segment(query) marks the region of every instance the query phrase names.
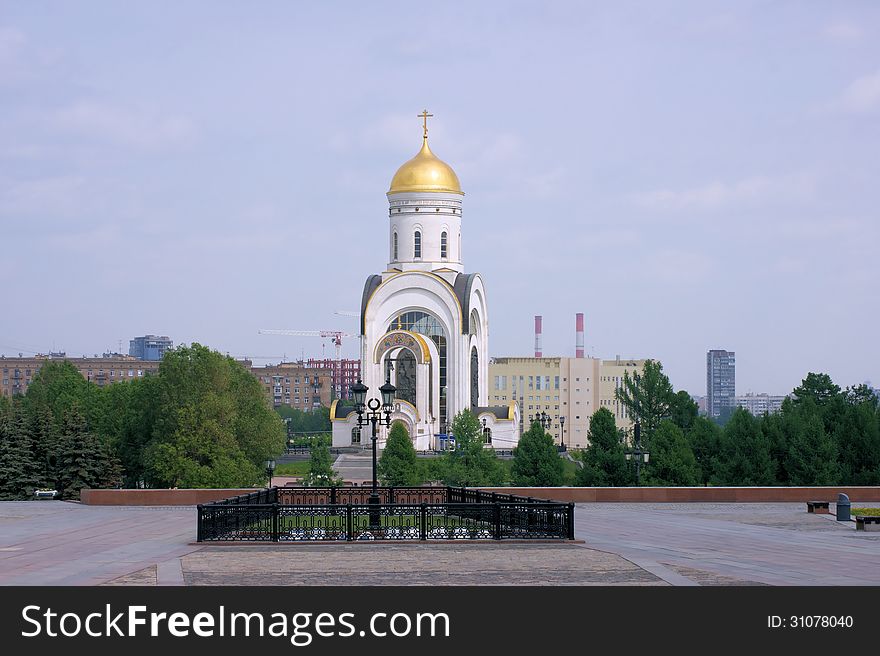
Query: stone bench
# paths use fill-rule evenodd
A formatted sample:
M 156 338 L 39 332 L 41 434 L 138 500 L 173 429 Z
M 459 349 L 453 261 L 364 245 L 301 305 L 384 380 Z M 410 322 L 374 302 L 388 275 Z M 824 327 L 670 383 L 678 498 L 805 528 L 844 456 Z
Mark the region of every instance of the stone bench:
M 829 505 L 830 502 L 824 501 L 807 501 L 807 513 L 824 514 L 830 514 Z
M 856 515 L 855 519 L 856 523 L 856 530 L 873 531 L 880 531 L 880 516 L 868 516 Z

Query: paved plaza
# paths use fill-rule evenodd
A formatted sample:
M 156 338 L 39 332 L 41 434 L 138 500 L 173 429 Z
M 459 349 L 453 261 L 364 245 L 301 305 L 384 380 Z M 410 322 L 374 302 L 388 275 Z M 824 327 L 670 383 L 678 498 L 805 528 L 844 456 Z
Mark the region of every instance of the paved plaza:
M 384 585 L 880 585 L 880 533 L 855 532 L 853 523 L 837 523 L 832 516 L 806 514 L 804 504 L 578 504 L 576 511 L 576 536 L 584 544 L 510 543 L 209 545 L 194 544 L 196 512 L 194 507 L 103 507 L 56 501 L 0 503 L 0 585 Z

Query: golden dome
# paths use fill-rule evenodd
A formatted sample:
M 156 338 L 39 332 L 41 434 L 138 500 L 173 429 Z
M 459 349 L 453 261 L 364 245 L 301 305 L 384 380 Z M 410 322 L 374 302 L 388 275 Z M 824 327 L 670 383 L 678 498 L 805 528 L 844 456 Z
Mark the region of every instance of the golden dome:
M 427 136 L 423 140 L 423 146 L 417 155 L 402 165 L 397 171 L 392 179 L 388 193 L 419 192 L 442 192 L 462 194 L 459 179 L 451 167 L 433 154 L 428 145 Z

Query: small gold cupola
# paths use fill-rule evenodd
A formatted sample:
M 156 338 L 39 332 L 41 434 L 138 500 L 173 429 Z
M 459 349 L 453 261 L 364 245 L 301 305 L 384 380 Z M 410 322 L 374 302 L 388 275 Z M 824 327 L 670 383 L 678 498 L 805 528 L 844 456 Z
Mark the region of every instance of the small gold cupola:
M 428 145 L 427 118 L 433 116 L 425 110 L 418 116 L 424 120 L 423 144 L 417 155 L 402 165 L 393 176 L 388 194 L 411 192 L 437 192 L 454 193 L 463 195 L 458 177 L 450 166 L 435 156 Z

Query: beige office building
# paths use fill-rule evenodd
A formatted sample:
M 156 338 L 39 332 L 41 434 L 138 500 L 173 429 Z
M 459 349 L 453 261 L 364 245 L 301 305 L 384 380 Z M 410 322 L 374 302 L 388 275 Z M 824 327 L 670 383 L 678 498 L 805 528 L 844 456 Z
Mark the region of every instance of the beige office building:
M 91 357 L 68 357 L 62 353 L 27 357 L 14 357 L 0 356 L 0 395 L 8 397 L 25 394 L 36 374 L 45 363 L 53 361 L 67 361 L 77 368 L 84 378 L 102 387 L 111 383 L 139 378 L 157 372 L 161 362 L 141 360 L 132 356 L 112 353 Z M 310 410 L 320 406 L 329 407 L 332 393 L 332 373 L 330 369 L 314 368 L 303 362 L 285 363 L 255 368 L 249 360 L 238 361 L 257 378 L 264 390 L 268 403 L 275 407 L 286 405 L 304 410 Z
M 586 447 L 590 416 L 602 406 L 613 412 L 618 427 L 629 428 L 632 424 L 625 410 L 615 398 L 615 390 L 622 385 L 624 373 L 642 372 L 645 360 L 624 359 L 604 360 L 593 358 L 548 357 L 502 357 L 489 360 L 489 400 L 493 403 L 516 401 L 519 405 L 522 429 L 527 430 L 531 418 L 542 411 L 553 418 L 550 431 L 557 443 L 563 443 L 570 448 Z M 560 417 L 565 417 L 563 435 Z
M 37 355 L 30 357 L 14 357 L 0 356 L 0 396 L 24 395 L 36 374 L 45 363 L 53 361 L 67 361 L 77 368 L 84 378 L 101 386 L 115 382 L 139 378 L 157 371 L 160 361 L 144 361 L 131 356 L 113 353 L 92 357 L 67 357 L 62 353 L 44 355 Z

